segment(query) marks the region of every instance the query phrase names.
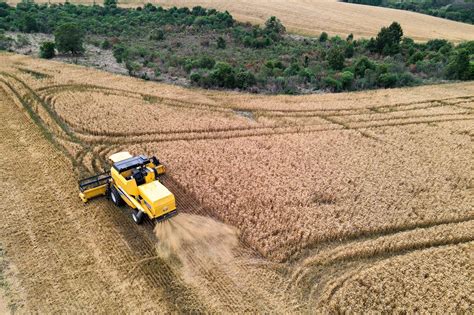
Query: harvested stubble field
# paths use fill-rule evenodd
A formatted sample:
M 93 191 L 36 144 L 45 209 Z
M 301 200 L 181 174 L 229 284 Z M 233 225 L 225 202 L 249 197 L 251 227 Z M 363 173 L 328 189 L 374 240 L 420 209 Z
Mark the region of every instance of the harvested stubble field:
M 10 118 L 2 125 L 2 165 L 2 198 L 15 189 L 12 205 L 3 207 L 0 240 L 23 288 L 23 308 L 28 311 L 76 309 L 84 304 L 87 310 L 123 308 L 129 310 L 252 312 L 361 311 L 372 310 L 473 312 L 470 256 L 474 246 L 474 199 L 471 170 L 472 154 L 474 86 L 472 82 L 402 89 L 328 95 L 268 96 L 196 90 L 138 80 L 84 68 L 15 55 L 0 55 L 1 116 Z M 177 195 L 178 207 L 183 214 L 155 231 L 164 241 L 156 251 L 151 226 L 135 227 L 124 210 L 118 211 L 103 200 L 83 206 L 76 196 L 75 179 L 103 169 L 107 154 L 120 150 L 158 155 L 168 166 L 169 174 L 163 181 Z M 93 295 L 108 284 L 111 297 Z M 137 290 L 157 296 L 153 301 L 137 294 Z M 51 252 L 55 258 L 51 269 L 46 268 Z M 208 228 L 196 235 L 196 224 Z M 163 257 L 163 244 L 173 253 Z M 22 166 L 32 164 L 35 176 Z M 222 238 L 224 249 L 214 246 Z M 17 249 L 18 237 L 25 239 Z M 33 191 L 22 187 L 39 186 Z M 35 124 L 27 122 L 27 114 Z
M 399 22 L 403 27 L 405 35 L 419 41 L 426 41 L 430 39 L 442 38 L 455 42 L 466 40 L 474 40 L 474 26 L 468 24 L 407 11 L 364 5 L 346 3 L 335 0 L 267 0 L 263 1 L 241 0 L 135 0 L 119 0 L 119 5 L 128 7 L 141 6 L 147 3 L 159 4 L 165 7 L 179 6 L 191 7 L 199 5 L 208 8 L 214 8 L 222 11 L 227 10 L 238 20 L 262 25 L 270 16 L 277 16 L 291 32 L 306 35 L 320 35 L 323 31 L 333 35 L 347 36 L 351 33 L 358 37 L 369 37 L 376 36 L 381 27 L 385 26 L 394 21 Z M 74 3 L 89 4 L 98 3 L 93 0 L 73 0 Z M 38 3 L 62 3 L 64 0 L 37 0 Z M 20 2 L 19 0 L 7 0 L 8 3 L 14 4 Z

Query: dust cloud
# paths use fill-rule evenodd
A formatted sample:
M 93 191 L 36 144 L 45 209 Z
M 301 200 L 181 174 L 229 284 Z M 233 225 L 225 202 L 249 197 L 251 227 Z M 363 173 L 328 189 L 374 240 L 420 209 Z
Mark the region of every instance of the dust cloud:
M 163 258 L 169 260 L 178 259 L 181 264 L 185 264 L 192 257 L 198 257 L 201 261 L 206 260 L 210 263 L 222 263 L 229 262 L 234 258 L 233 251 L 239 244 L 238 238 L 239 236 L 238 230 L 223 223 L 217 221 L 211 218 L 192 214 L 181 213 L 173 218 L 158 223 L 155 228 L 155 233 L 158 239 L 157 250 L 158 255 Z

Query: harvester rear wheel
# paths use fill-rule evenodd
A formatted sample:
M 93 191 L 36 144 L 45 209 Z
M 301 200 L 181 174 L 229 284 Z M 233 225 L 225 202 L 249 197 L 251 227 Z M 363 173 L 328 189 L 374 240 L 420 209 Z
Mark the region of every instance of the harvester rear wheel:
M 132 213 L 132 217 L 135 223 L 139 225 L 140 224 L 143 222 L 145 215 L 145 213 L 141 211 L 137 210 L 133 210 Z
M 123 205 L 124 203 L 124 202 L 117 190 L 113 185 L 110 190 L 110 197 L 112 201 L 115 205 L 119 207 Z

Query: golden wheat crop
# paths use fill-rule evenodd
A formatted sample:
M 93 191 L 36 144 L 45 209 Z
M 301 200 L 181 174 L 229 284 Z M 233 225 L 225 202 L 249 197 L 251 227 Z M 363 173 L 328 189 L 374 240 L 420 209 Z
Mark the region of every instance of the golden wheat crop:
M 194 195 L 220 219 L 241 229 L 243 238 L 265 256 L 278 260 L 284 260 L 304 249 L 323 242 L 458 220 L 474 216 L 469 177 L 465 171 L 470 155 L 469 137 L 474 91 L 474 83 L 467 83 L 327 95 L 271 96 L 192 90 L 117 76 L 77 66 L 69 66 L 17 56 L 4 56 L 6 69 L 16 77 L 4 77 L 20 92 L 66 146 L 68 142 L 83 142 L 91 146 L 92 152 L 77 153 L 77 149 L 68 149 L 89 172 L 101 169 L 106 155 L 118 150 L 129 150 L 135 153 L 155 154 L 166 162 L 173 177 Z M 37 79 L 21 70 L 29 67 L 47 74 L 43 79 Z M 57 117 L 55 121 L 48 114 L 47 109 Z M 31 94 L 26 86 L 35 87 Z
M 346 276 L 331 283 L 319 307 L 324 312 L 347 313 L 359 313 L 368 311 L 396 313 L 405 312 L 412 312 L 429 313 L 437 310 L 448 313 L 469 313 L 473 312 L 472 297 L 474 290 L 472 279 L 472 254 L 474 250 L 474 241 L 463 244 L 427 249 L 376 263 L 370 267 Z
M 473 82 L 351 93 L 295 96 L 270 96 L 190 89 L 144 81 L 76 66 L 9 54 L 0 54 L 0 86 L 2 95 L 6 95 L 36 123 L 46 137 L 70 159 L 78 177 L 103 171 L 107 155 L 122 150 L 158 156 L 167 166 L 169 177 L 186 193 L 176 196 L 181 212 L 190 212 L 186 195 L 197 199 L 205 213 L 240 229 L 240 239 L 267 259 L 280 262 L 291 260 L 291 264 L 261 262 L 263 270 L 281 286 L 285 285 L 296 297 L 294 310 L 349 311 L 468 311 L 473 308 L 465 298 L 470 289 L 460 285 L 469 273 L 467 253 L 472 247 L 473 197 L 471 176 L 474 90 Z M 206 281 L 205 289 L 214 287 L 204 263 L 200 262 L 199 276 Z M 31 75 L 28 69 L 44 74 L 41 78 Z M 192 266 L 196 257 L 187 255 L 186 259 Z M 244 269 L 234 259 L 229 265 Z M 395 299 L 402 292 L 408 292 L 403 298 Z M 227 305 L 227 297 L 218 305 Z M 231 281 L 227 288 L 235 287 Z

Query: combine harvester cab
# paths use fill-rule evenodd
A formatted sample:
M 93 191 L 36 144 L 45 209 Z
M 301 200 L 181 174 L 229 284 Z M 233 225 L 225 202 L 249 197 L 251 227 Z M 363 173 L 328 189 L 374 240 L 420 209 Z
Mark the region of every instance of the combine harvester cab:
M 143 155 L 137 156 L 133 156 L 126 152 L 119 152 L 108 157 L 113 164 L 109 172 L 93 176 L 79 181 L 80 194 L 80 198 L 85 202 L 97 196 L 109 196 L 113 203 L 119 206 L 126 204 L 132 208 L 132 218 L 138 224 L 142 223 L 145 216 L 157 222 L 170 218 L 176 214 L 176 210 L 175 197 L 164 185 L 159 182 L 159 176 L 165 173 L 165 168 L 156 157 L 149 158 Z

